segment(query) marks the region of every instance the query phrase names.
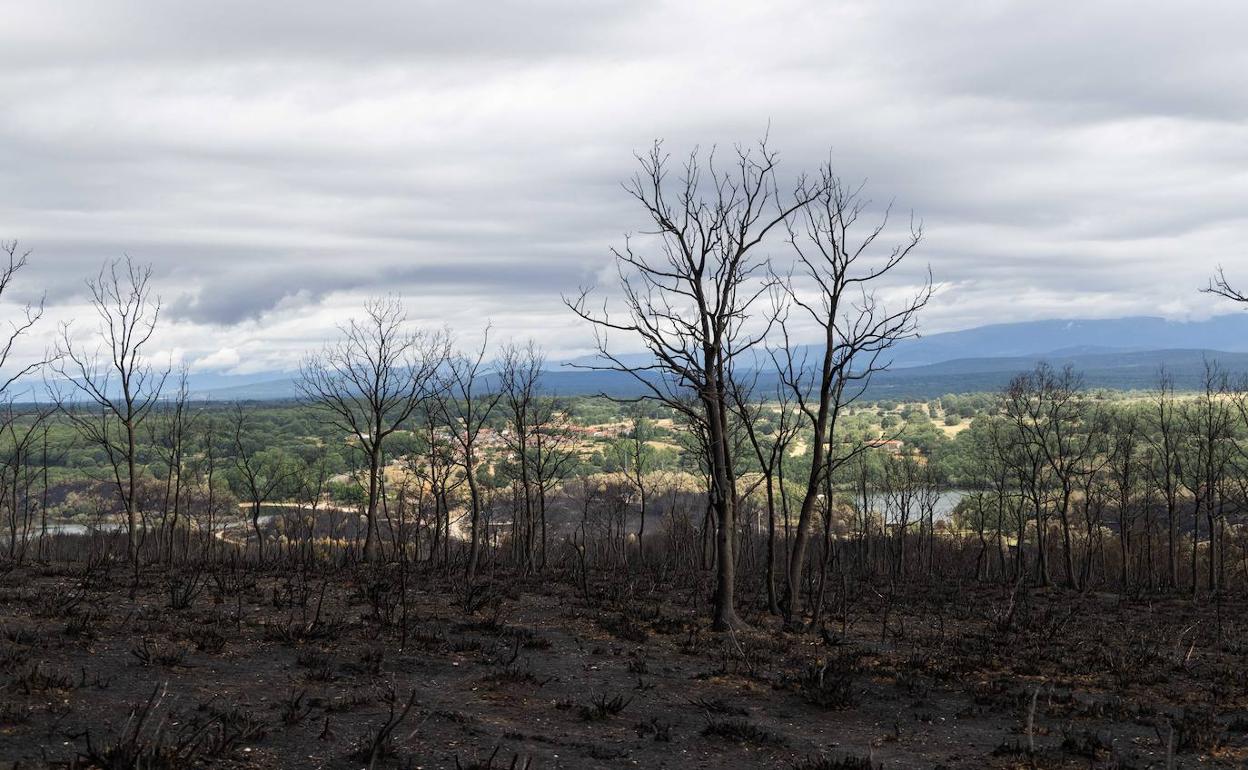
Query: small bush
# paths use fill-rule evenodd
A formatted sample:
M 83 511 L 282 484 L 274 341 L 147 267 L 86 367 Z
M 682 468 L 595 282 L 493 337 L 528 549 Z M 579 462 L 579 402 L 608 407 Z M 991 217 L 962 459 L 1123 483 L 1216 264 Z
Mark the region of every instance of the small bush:
M 797 763 L 793 766 L 793 770 L 876 770 L 877 766 L 873 762 L 870 756 L 847 755 L 832 757 L 824 755 L 820 755 L 808 758 Z
M 858 693 L 856 682 L 858 673 L 856 667 L 841 665 L 833 666 L 826 662 L 816 662 L 807 666 L 799 681 L 801 694 L 807 702 L 820 708 L 830 710 L 844 710 L 856 706 L 858 702 Z
M 583 721 L 602 721 L 623 711 L 630 703 L 632 698 L 626 699 L 620 695 L 616 695 L 610 698 L 603 694 L 597 697 L 588 705 L 582 706 L 579 713 L 580 717 Z
M 783 746 L 786 741 L 782 736 L 743 719 L 711 720 L 703 730 L 702 735 L 706 737 L 715 737 L 738 743 L 748 743 L 763 746 Z

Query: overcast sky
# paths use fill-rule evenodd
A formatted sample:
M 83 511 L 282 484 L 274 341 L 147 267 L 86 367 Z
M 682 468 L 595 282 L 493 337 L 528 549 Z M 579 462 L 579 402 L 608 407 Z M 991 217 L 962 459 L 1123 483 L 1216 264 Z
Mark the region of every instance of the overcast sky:
M 3 2 L 0 58 L 0 239 L 17 238 L 34 253 L 9 300 L 46 294 L 50 309 L 40 346 L 60 320 L 83 316 L 83 279 L 123 253 L 154 266 L 166 314 L 158 344 L 198 369 L 240 372 L 288 368 L 372 294 L 398 291 L 419 320 L 467 332 L 491 318 L 500 337 L 536 337 L 558 357 L 585 347 L 588 335 L 560 304 L 560 293 L 609 278 L 609 247 L 646 224 L 618 184 L 634 171 L 633 153 L 661 137 L 672 151 L 750 141 L 769 127 L 786 176 L 831 157 L 843 178 L 866 181 L 870 197 L 921 217 L 927 235 L 912 267 L 931 268 L 942 288 L 922 319 L 928 332 L 1013 320 L 1150 314 L 1189 319 L 1231 309 L 1195 292 L 1218 263 L 1248 282 L 1248 4 L 1105 2 L 636 2 L 431 3 L 82 0 L 52 3 Z

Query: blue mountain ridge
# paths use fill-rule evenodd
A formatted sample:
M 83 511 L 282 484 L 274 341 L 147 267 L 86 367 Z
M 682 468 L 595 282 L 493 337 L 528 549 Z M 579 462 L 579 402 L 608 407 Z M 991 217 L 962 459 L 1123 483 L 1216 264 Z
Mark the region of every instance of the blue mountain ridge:
M 1063 319 L 995 324 L 902 340 L 890 353 L 892 369 L 875 377 L 869 397 L 929 397 L 945 393 L 1002 388 L 1014 374 L 1032 367 L 1040 360 L 1080 369 L 1090 387 L 1134 389 L 1155 385 L 1158 368 L 1165 364 L 1181 388 L 1196 387 L 1206 359 L 1216 360 L 1231 373 L 1248 371 L 1248 314 L 1232 314 L 1186 322 L 1145 316 L 1110 319 Z M 295 398 L 294 373 L 273 371 L 242 375 L 200 373 L 189 376 L 189 388 L 197 398 L 216 400 L 279 400 Z M 637 395 L 644 389 L 627 374 L 581 369 L 597 360 L 591 355 L 564 361 L 551 360 L 542 382 L 550 392 L 567 395 L 604 393 L 617 396 Z M 646 361 L 645 354 L 621 355 L 626 364 Z M 765 374 L 758 386 L 769 385 Z

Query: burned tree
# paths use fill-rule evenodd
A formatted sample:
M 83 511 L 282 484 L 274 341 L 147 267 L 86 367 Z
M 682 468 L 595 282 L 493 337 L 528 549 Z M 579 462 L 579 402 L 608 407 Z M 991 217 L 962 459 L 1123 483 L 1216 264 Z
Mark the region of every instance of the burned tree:
M 670 160 L 659 142 L 640 161 L 641 169 L 626 186 L 626 191 L 641 207 L 654 226 L 644 251 L 630 238 L 614 253 L 624 311 L 621 315 L 590 308 L 588 289 L 564 302 L 594 329 L 601 362 L 588 368 L 628 373 L 644 389 L 646 398 L 661 402 L 682 414 L 706 439 L 709 502 L 715 518 L 717 565 L 712 624 L 717 631 L 741 625 L 735 610 L 735 477 L 729 437 L 730 379 L 734 360 L 760 343 L 767 329 L 750 327 L 755 301 L 766 289 L 765 262 L 755 254 L 760 244 L 814 196 L 802 186 L 790 201 L 782 198 L 776 184 L 776 155 L 763 141 L 756 152 L 739 149 L 730 169 L 719 167 L 713 153 L 704 159 L 694 150 L 675 179 L 670 176 Z M 607 338 L 616 331 L 643 345 L 651 358 L 646 364 L 631 364 L 612 352 Z
M 784 472 L 784 459 L 800 430 L 800 425 L 787 388 L 776 387 L 775 406 L 768 404 L 765 395 L 753 396 L 757 385 L 756 380 L 747 387 L 741 382 L 734 383 L 733 397 L 742 427 L 762 475 L 767 520 L 765 577 L 764 581 L 769 611 L 774 615 L 781 615 L 776 583 L 777 539 L 776 523 L 778 504 L 784 514 L 784 528 L 788 529 L 787 505 L 785 505 Z M 774 410 L 774 423 L 769 431 L 764 432 L 763 428 L 768 422 L 768 410 Z
M 1226 473 L 1231 462 L 1234 433 L 1234 408 L 1228 397 L 1229 387 L 1227 375 L 1216 362 L 1206 360 L 1200 389 L 1195 398 L 1183 402 L 1180 409 L 1180 421 L 1184 438 L 1181 444 L 1179 478 L 1192 504 L 1192 539 L 1190 551 L 1191 592 L 1195 596 L 1199 590 L 1198 555 L 1201 538 L 1202 513 L 1206 527 L 1207 548 L 1208 588 L 1211 594 L 1218 592 L 1217 555 L 1219 551 L 1219 524 L 1225 503 L 1223 499 Z
M 1035 524 L 1036 562 L 1036 582 L 1044 587 L 1052 584 L 1047 541 L 1049 508 L 1050 472 L 1042 451 L 1017 427 L 1017 415 L 1023 412 L 1022 406 L 1011 406 L 1011 398 L 1021 393 L 1021 389 L 1007 388 L 1002 400 L 1002 416 L 990 424 L 990 437 L 992 450 L 1010 480 L 1004 484 L 1013 484 L 1019 502 L 1014 517 L 1017 545 L 1015 556 L 1015 578 L 1021 581 L 1027 570 L 1025 546 L 1028 515 Z
M 10 321 L 6 336 L 0 334 L 0 371 L 9 372 L 0 384 L 0 433 L 8 437 L 11 452 L 0 476 L 4 504 L 9 510 L 9 557 L 14 558 L 19 539 L 25 549 L 32 510 L 29 483 L 23 484 L 23 475 L 28 483 L 34 438 L 42 431 L 44 456 L 43 476 L 46 498 L 47 456 L 47 409 L 36 407 L 24 422 L 15 407 L 16 389 L 20 380 L 42 366 L 46 361 L 38 360 L 10 369 L 13 347 L 41 318 L 44 308 L 42 298 L 37 304 L 28 303 L 22 306 L 16 318 Z M 8 293 L 13 280 L 27 264 L 29 252 L 20 250 L 17 241 L 0 241 L 0 276 L 0 299 Z M 19 537 L 19 519 L 23 520 L 23 531 Z M 46 504 L 40 507 L 41 515 L 46 516 Z M 27 493 L 20 494 L 24 485 Z
M 1147 429 L 1145 436 L 1149 448 L 1145 467 L 1151 486 L 1162 498 L 1165 508 L 1167 536 L 1166 585 L 1175 590 L 1178 586 L 1178 563 L 1180 476 L 1181 467 L 1180 452 L 1182 438 L 1172 376 L 1163 368 L 1159 374 L 1158 384 L 1150 407 L 1145 413 Z
M 51 387 L 55 403 L 84 440 L 102 449 L 108 460 L 113 482 L 126 517 L 128 556 L 137 565 L 140 546 L 138 486 L 141 472 L 138 461 L 138 439 L 141 428 L 159 398 L 170 369 L 153 367 L 146 355 L 146 349 L 154 334 L 161 310 L 160 299 L 151 293 L 152 267 L 136 264 L 129 257 L 106 264 L 95 278 L 87 281 L 90 303 L 100 322 L 95 333 L 100 345 L 93 351 L 84 350 L 73 338 L 70 325 L 62 327 L 52 368 L 58 379 Z
M 505 440 L 513 456 L 513 471 L 519 482 L 521 498 L 518 508 L 523 514 L 523 521 L 512 529 L 519 539 L 514 545 L 520 549 L 521 563 L 526 572 L 546 568 L 548 495 L 569 475 L 576 457 L 566 415 L 560 400 L 543 391 L 541 380 L 546 358 L 540 349 L 531 341 L 523 347 L 511 345 L 504 349 L 499 370 L 499 384 L 510 428 Z
M 384 441 L 409 420 L 437 386 L 436 371 L 446 357 L 446 339 L 444 334 L 410 330 L 405 309 L 396 298 L 376 298 L 366 303 L 363 316 L 340 327 L 340 340 L 303 363 L 297 387 L 304 400 L 326 412 L 334 425 L 352 438 L 368 464 L 366 526 L 363 559 L 375 560 L 379 541 L 377 518 L 382 491 L 381 474 L 384 467 Z
M 548 530 L 547 519 L 549 496 L 573 472 L 577 458 L 575 440 L 568 428 L 568 418 L 560 403 L 553 397 L 538 402 L 532 416 L 532 443 L 529 462 L 536 497 L 538 521 L 540 532 L 541 555 L 538 568 L 544 572 L 548 562 Z
M 1116 503 L 1119 546 L 1121 562 L 1120 577 L 1124 590 L 1130 590 L 1132 577 L 1131 565 L 1136 521 L 1142 513 L 1137 501 L 1141 485 L 1140 478 L 1144 472 L 1142 427 L 1140 416 L 1134 410 L 1124 410 L 1113 416 L 1108 463 L 1108 471 Z
M 422 485 L 428 488 L 433 510 L 431 515 L 432 523 L 429 545 L 429 556 L 431 561 L 441 556 L 444 564 L 449 562 L 449 543 L 451 523 L 451 500 L 454 493 L 463 482 L 463 478 L 456 474 L 455 449 L 446 430 L 442 427 L 440 405 L 433 398 L 421 407 L 419 423 L 422 452 L 410 455 L 405 462 L 406 470 Z
M 469 579 L 476 576 L 481 547 L 481 534 L 480 530 L 483 501 L 481 486 L 477 477 L 479 440 L 488 419 L 502 397 L 502 391 L 490 391 L 484 378 L 483 365 L 488 343 L 488 326 L 480 348 L 473 354 L 458 353 L 449 356 L 436 397 L 437 406 L 451 436 L 451 442 L 457 450 L 457 463 L 463 472 L 469 491 L 470 513 L 470 539 L 466 571 Z
M 649 444 L 653 436 L 653 424 L 640 407 L 635 405 L 627 414 L 628 428 L 621 440 L 613 445 L 615 462 L 634 493 L 639 516 L 638 528 L 635 534 L 638 547 L 638 558 L 644 561 L 647 517 L 652 490 L 650 476 L 654 471 L 657 463 L 654 449 Z
M 47 363 L 44 359 L 32 361 L 21 366 L 10 368 L 14 345 L 35 326 L 44 313 L 44 301 L 41 297 L 37 304 L 28 302 L 22 305 L 17 318 L 8 322 L 9 328 L 6 335 L 0 333 L 0 371 L 10 372 L 0 383 L 0 399 L 11 402 L 14 387 L 19 381 Z M 0 299 L 9 293 L 12 282 L 20 271 L 27 265 L 30 252 L 21 250 L 17 241 L 0 241 Z
M 160 528 L 165 539 L 165 558 L 172 563 L 176 542 L 176 535 L 185 503 L 188 483 L 187 472 L 188 446 L 198 415 L 189 405 L 190 396 L 187 371 L 184 366 L 180 371 L 176 390 L 172 399 L 166 401 L 158 412 L 158 417 L 151 426 L 150 443 L 165 469 L 164 473 Z
M 1248 305 L 1248 295 L 1236 288 L 1228 279 L 1223 268 L 1219 267 L 1202 292 L 1222 297 L 1243 305 Z
M 817 329 L 819 340 L 812 348 L 799 348 L 789 334 L 795 323 L 786 312 L 779 317 L 784 344 L 772 354 L 783 384 L 790 390 L 798 410 L 813 433 L 811 459 L 788 564 L 782 608 L 787 622 L 794 622 L 798 612 L 797 602 L 816 506 L 825 487 L 825 479 L 870 446 L 872 442 L 841 442 L 838 436 L 838 422 L 842 412 L 862 395 L 874 374 L 888 367 L 887 353 L 898 341 L 917 335 L 917 316 L 932 294 L 931 275 L 926 273 L 915 293 L 891 308 L 877 298 L 876 289 L 920 245 L 922 229 L 912 223 L 907 237 L 878 257 L 873 248 L 888 224 L 889 210 L 861 238 L 853 233 L 869 202 L 861 197 L 861 188 L 847 188 L 827 165 L 810 191 L 811 204 L 800 209 L 796 224 L 787 231 L 796 259 L 795 271 L 782 281 L 788 304 Z
M 1056 373 L 1047 363 L 1041 363 L 1034 371 L 1016 376 L 1006 390 L 1003 409 L 1030 470 L 1025 486 L 1029 489 L 1036 513 L 1037 541 L 1040 563 L 1040 583 L 1047 586 L 1051 578 L 1047 558 L 1048 518 L 1051 512 L 1057 512 L 1063 536 L 1064 580 L 1068 588 L 1075 588 L 1077 583 L 1070 520 L 1070 513 L 1080 465 L 1091 448 L 1090 432 L 1083 429 L 1083 402 L 1080 398 L 1081 379 L 1068 367 Z
M 49 410 L 40 406 L 29 409 L 17 409 L 11 398 L 0 403 L 0 456 L 0 509 L 6 509 L 9 560 L 22 561 L 29 543 L 36 512 L 46 521 L 47 449 L 47 435 Z M 36 461 L 36 449 L 42 439 L 44 496 L 42 501 L 34 490 L 40 462 Z
M 522 520 L 513 527 L 513 547 L 519 549 L 518 556 L 526 571 L 531 571 L 536 567 L 535 554 L 536 526 L 534 485 L 531 470 L 531 455 L 534 442 L 535 420 L 540 398 L 540 377 L 545 357 L 531 340 L 524 348 L 512 345 L 504 349 L 499 374 L 502 397 L 508 413 L 510 425 L 507 442 L 514 458 L 514 469 L 520 488 L 521 499 L 518 512 L 524 514 L 513 518 Z
M 1037 512 L 1044 506 L 1039 495 L 1052 488 L 1052 506 L 1059 519 L 1062 532 L 1064 580 L 1068 588 L 1079 588 L 1080 573 L 1076 571 L 1070 516 L 1077 489 L 1095 449 L 1096 433 L 1091 427 L 1098 419 L 1095 406 L 1082 393 L 1082 378 L 1069 367 L 1057 370 L 1042 362 L 1031 372 L 1017 376 L 1007 388 L 1004 409 L 1028 458 L 1042 464 L 1035 470 L 1048 474 L 1048 483 L 1038 478 Z M 1038 540 L 1043 537 L 1046 525 L 1042 516 L 1037 520 Z M 1048 584 L 1047 568 L 1041 575 L 1042 583 Z M 1041 560 L 1045 558 L 1043 541 L 1040 541 Z

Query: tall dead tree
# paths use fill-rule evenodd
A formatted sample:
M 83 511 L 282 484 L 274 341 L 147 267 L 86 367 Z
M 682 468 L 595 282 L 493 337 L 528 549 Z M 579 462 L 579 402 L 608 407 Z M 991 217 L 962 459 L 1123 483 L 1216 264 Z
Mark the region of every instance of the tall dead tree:
M 781 615 L 776 583 L 777 539 L 776 520 L 779 502 L 781 509 L 785 493 L 783 486 L 783 465 L 790 446 L 799 434 L 801 426 L 793 407 L 789 390 L 781 385 L 772 396 L 774 403 L 769 403 L 765 392 L 755 396 L 757 380 L 747 386 L 742 382 L 733 383 L 733 396 L 743 429 L 761 471 L 765 495 L 767 536 L 765 576 L 764 581 L 769 610 L 774 615 Z M 774 411 L 775 419 L 771 430 L 765 433 L 762 427 L 770 421 L 766 417 L 769 410 Z M 788 527 L 786 507 L 784 521 L 786 531 Z
M 1140 477 L 1143 471 L 1142 452 L 1143 444 L 1141 420 L 1137 412 L 1129 409 L 1121 409 L 1114 414 L 1108 468 L 1115 496 L 1121 564 L 1120 569 L 1120 578 L 1124 592 L 1130 590 L 1132 577 L 1131 565 L 1136 521 L 1142 514 L 1136 499 L 1140 490 Z
M 1001 434 L 1005 429 L 999 416 L 987 415 L 972 423 L 968 437 L 973 443 L 974 449 L 970 456 L 972 466 L 967 471 L 978 499 L 973 502 L 983 507 L 980 511 L 981 545 L 984 545 L 983 529 L 991 520 L 994 536 L 993 540 L 999 577 L 1003 581 L 1008 579 L 1004 538 L 1004 529 L 1007 513 L 1016 507 L 1018 497 L 1014 474 L 1009 464 L 998 449 L 1004 442 Z M 977 559 L 976 579 L 985 579 L 991 571 L 989 561 Z M 1019 535 L 1015 564 L 1019 566 L 1023 547 L 1022 528 L 1018 528 Z M 1015 580 L 1023 573 L 1020 567 L 1014 574 Z
M 165 467 L 164 487 L 160 528 L 165 538 L 166 559 L 172 563 L 175 554 L 176 536 L 185 500 L 188 445 L 189 439 L 199 415 L 190 408 L 189 401 L 188 370 L 184 367 L 180 370 L 176 389 L 171 399 L 166 400 L 159 412 L 159 419 L 152 421 L 149 442 Z
M 469 491 L 470 515 L 469 551 L 465 571 L 470 579 L 476 576 L 481 546 L 481 520 L 483 496 L 477 475 L 481 434 L 491 414 L 501 399 L 502 391 L 488 387 L 484 377 L 483 364 L 488 345 L 489 328 L 487 326 L 480 348 L 473 354 L 457 353 L 450 356 L 442 376 L 443 382 L 436 397 L 437 403 L 457 451 L 457 460 L 464 475 Z
M 529 458 L 530 471 L 535 488 L 541 552 L 538 568 L 542 571 L 546 570 L 548 547 L 548 528 L 547 523 L 548 497 L 573 471 L 577 460 L 576 441 L 569 428 L 569 419 L 561 404 L 553 398 L 539 400 L 532 414 L 532 443 Z
M 1212 595 L 1218 591 L 1219 522 L 1224 507 L 1223 494 L 1225 477 L 1232 458 L 1235 423 L 1227 373 L 1215 362 L 1206 359 L 1200 389 L 1195 397 L 1180 404 L 1180 419 L 1184 438 L 1180 455 L 1182 463 L 1178 476 L 1192 504 L 1192 540 L 1190 552 L 1191 589 L 1194 596 L 1199 590 L 1198 561 L 1202 513 L 1206 527 L 1207 547 L 1208 589 Z
M 34 470 L 39 466 L 32 456 L 39 440 L 46 437 L 48 410 L 37 405 L 32 409 L 15 407 L 11 398 L 0 403 L 0 495 L 0 508 L 7 509 L 8 555 L 10 560 L 21 561 L 30 542 L 35 513 L 39 511 L 46 520 L 46 490 L 43 502 L 33 494 Z M 43 466 L 46 486 L 46 461 Z
M 510 345 L 504 349 L 499 372 L 500 390 L 507 409 L 511 429 L 507 436 L 507 442 L 515 461 L 515 470 L 520 486 L 521 503 L 518 510 L 523 514 L 523 521 L 513 528 L 521 562 L 527 572 L 536 568 L 535 545 L 536 533 L 535 498 L 531 467 L 531 455 L 534 441 L 535 419 L 538 407 L 540 380 L 545 358 L 534 342 L 530 341 L 525 347 Z
M 442 424 L 442 412 L 435 398 L 422 405 L 419 423 L 423 449 L 419 456 L 415 455 L 409 456 L 406 464 L 408 469 L 422 485 L 427 486 L 434 508 L 432 515 L 432 529 L 429 547 L 429 556 L 431 561 L 441 558 L 444 564 L 449 563 L 449 543 L 451 523 L 451 504 L 452 496 L 464 480 L 456 472 L 456 452 L 450 437 L 450 433 Z
M 1217 444 L 1222 443 L 1220 433 L 1224 429 L 1218 424 L 1222 419 L 1220 412 L 1225 408 L 1220 398 L 1216 403 L 1209 395 L 1209 373 L 1207 364 L 1203 419 L 1198 420 L 1198 434 L 1201 438 L 1200 443 L 1207 446 L 1210 454 L 1205 482 L 1209 488 L 1210 497 L 1219 493 L 1219 487 L 1229 459 Z M 1209 529 L 1209 572 L 1208 581 L 1211 594 L 1219 589 L 1219 578 L 1224 569 L 1225 564 L 1215 568 L 1216 551 L 1226 546 L 1218 540 L 1218 534 L 1214 529 L 1214 507 L 1211 498 L 1207 506 L 1207 517 Z M 1223 269 L 1219 267 L 1204 292 L 1224 297 L 1244 306 L 1248 306 L 1248 295 L 1235 288 L 1227 278 Z M 1248 419 L 1248 415 L 1243 408 L 1243 399 L 1237 396 L 1235 400 L 1242 418 Z M 1193 538 L 1198 539 L 1199 523 L 1194 525 Z M 1193 593 L 1195 593 L 1195 561 L 1193 556 Z M 1219 500 L 1218 509 L 1220 514 L 1223 501 Z M 1223 382 L 1222 391 L 1228 389 Z M 1236 455 L 1243 452 L 1237 449 Z M 1224 519 L 1220 524 L 1225 527 Z
M 41 359 L 12 367 L 12 355 L 15 345 L 42 317 L 44 304 L 41 298 L 38 303 L 27 303 L 20 307 L 14 318 L 8 320 L 8 329 L 0 335 L 0 372 L 6 373 L 0 384 L 0 431 L 10 437 L 13 448 L 12 461 L 13 481 L 10 487 L 6 478 L 4 500 L 9 501 L 10 515 L 9 552 L 12 559 L 18 539 L 17 527 L 18 519 L 19 460 L 29 465 L 30 443 L 47 416 L 46 410 L 36 407 L 30 415 L 32 419 L 20 427 L 14 405 L 24 389 L 20 381 L 47 362 Z M 29 251 L 20 250 L 17 241 L 0 241 L 0 300 L 8 294 L 13 280 L 27 264 Z M 28 533 L 22 533 L 21 542 L 24 549 Z M 43 429 L 45 456 L 46 460 L 46 425 Z M 41 515 L 46 519 L 46 506 L 41 506 Z M 46 498 L 46 461 L 44 471 Z M 24 508 L 29 512 L 29 500 Z
M 200 497 L 199 507 L 201 514 L 196 522 L 198 530 L 208 535 L 201 538 L 201 556 L 208 556 L 218 547 L 219 541 L 214 535 L 216 529 L 218 450 L 218 422 L 213 415 L 209 414 L 198 421 L 198 429 L 189 437 L 187 470 Z M 188 500 L 188 510 L 194 511 L 196 506 L 190 505 Z
M 647 443 L 652 439 L 653 427 L 641 408 L 633 408 L 627 418 L 629 428 L 623 440 L 615 445 L 619 467 L 635 494 L 638 505 L 639 523 L 636 535 L 639 559 L 644 561 L 647 516 L 651 494 L 651 484 L 649 476 L 655 471 L 654 449 Z
M 1043 452 L 1018 427 L 1019 416 L 1026 413 L 1026 405 L 1015 403 L 1025 391 L 1016 381 L 1003 392 L 1001 407 L 1002 418 L 991 423 L 990 438 L 993 454 L 1003 467 L 1017 493 L 1018 505 L 1015 510 L 1014 523 L 1016 527 L 1017 545 L 1015 552 L 1015 578 L 1021 580 L 1026 571 L 1026 553 L 1025 549 L 1028 509 L 1035 526 L 1036 556 L 1036 582 L 1047 588 L 1052 582 L 1048 553 L 1048 526 L 1051 474 Z
M 613 249 L 623 306 L 622 314 L 590 308 L 588 289 L 564 302 L 594 329 L 601 362 L 588 368 L 623 372 L 633 376 L 648 397 L 681 412 L 706 437 L 709 504 L 715 515 L 717 564 L 712 615 L 712 628 L 723 631 L 741 625 L 735 609 L 735 493 L 729 431 L 730 393 L 729 380 L 734 360 L 761 342 L 766 332 L 751 315 L 757 298 L 767 289 L 765 262 L 754 253 L 767 237 L 813 198 L 803 184 L 789 201 L 781 197 L 776 184 L 776 155 L 763 141 L 755 152 L 738 148 L 734 162 L 726 169 L 716 163 L 714 152 L 704 159 L 694 150 L 674 179 L 670 173 L 670 158 L 658 142 L 639 161 L 641 169 L 625 187 L 653 225 L 643 248 L 629 237 L 622 249 Z M 642 364 L 629 363 L 613 352 L 607 340 L 614 331 L 645 347 L 651 360 Z
M 137 566 L 140 546 L 138 485 L 141 472 L 138 461 L 138 432 L 159 399 L 170 367 L 158 368 L 150 363 L 145 351 L 154 334 L 161 309 L 159 297 L 153 296 L 151 265 L 138 265 L 128 257 L 107 263 L 95 278 L 87 281 L 90 303 L 98 318 L 95 350 L 90 350 L 74 339 L 70 324 L 62 327 L 52 368 L 57 378 L 51 385 L 53 400 L 84 440 L 104 450 L 126 519 L 129 559 Z
M 1152 488 L 1160 494 L 1164 503 L 1167 532 L 1166 585 L 1172 589 L 1178 589 L 1179 502 L 1181 485 L 1180 474 L 1181 468 L 1180 451 L 1183 436 L 1179 419 L 1179 407 L 1175 398 L 1173 377 L 1163 367 L 1159 373 L 1157 388 L 1154 392 L 1151 404 L 1145 413 L 1148 430 L 1144 433 L 1148 446 L 1148 456 L 1145 468 Z
M 855 228 L 870 202 L 861 197 L 861 188 L 846 187 L 827 164 L 811 189 L 812 204 L 802 207 L 788 236 L 797 260 L 793 272 L 782 280 L 789 304 L 799 312 L 802 322 L 815 327 L 819 340 L 812 346 L 800 348 L 790 332 L 797 324 L 788 314 L 780 315 L 783 345 L 771 354 L 783 381 L 813 434 L 809 471 L 789 559 L 782 607 L 787 623 L 796 620 L 799 589 L 816 507 L 825 488 L 825 474 L 832 474 L 873 443 L 839 441 L 838 420 L 845 409 L 862 395 L 874 374 L 888 367 L 887 352 L 900 340 L 917 335 L 917 316 L 932 294 L 931 274 L 927 272 L 915 292 L 891 307 L 877 298 L 877 288 L 920 245 L 922 229 L 912 223 L 906 238 L 879 255 L 874 249 L 889 220 L 889 210 L 860 237 Z
M 303 363 L 297 387 L 303 399 L 327 413 L 332 423 L 352 438 L 368 466 L 366 528 L 363 558 L 367 561 L 376 560 L 378 544 L 378 513 L 382 491 L 381 476 L 384 466 L 384 441 L 407 422 L 438 386 L 436 371 L 446 359 L 447 343 L 445 335 L 409 329 L 406 310 L 398 299 L 390 297 L 368 300 L 362 316 L 340 327 L 340 339 Z
M 1097 432 L 1091 427 L 1099 421 L 1096 404 L 1085 397 L 1081 378 L 1069 365 L 1058 371 L 1042 361 L 1033 371 L 1017 376 L 1009 386 L 1005 403 L 1006 415 L 1013 423 L 1018 435 L 1047 465 L 1054 487 L 1054 505 L 1062 530 L 1064 580 L 1068 588 L 1079 588 L 1080 574 L 1075 568 L 1070 514 L 1080 480 L 1088 471 L 1088 462 L 1094 453 Z

